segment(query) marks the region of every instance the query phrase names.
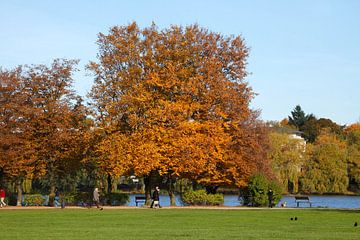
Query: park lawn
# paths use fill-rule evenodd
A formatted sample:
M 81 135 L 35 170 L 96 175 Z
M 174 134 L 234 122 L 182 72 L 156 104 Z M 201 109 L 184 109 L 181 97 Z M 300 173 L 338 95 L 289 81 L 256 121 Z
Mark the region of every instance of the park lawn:
M 95 239 L 137 239 L 141 240 L 156 239 L 266 239 L 360 239 L 360 226 L 354 227 L 355 222 L 360 223 L 360 211 L 354 210 L 300 209 L 253 209 L 229 210 L 207 209 L 106 209 L 102 211 L 95 209 L 46 209 L 24 210 L 0 210 L 0 240 L 20 239 L 24 240 L 59 239 L 63 240 L 78 239 L 86 240 Z M 289 219 L 297 217 L 297 221 Z

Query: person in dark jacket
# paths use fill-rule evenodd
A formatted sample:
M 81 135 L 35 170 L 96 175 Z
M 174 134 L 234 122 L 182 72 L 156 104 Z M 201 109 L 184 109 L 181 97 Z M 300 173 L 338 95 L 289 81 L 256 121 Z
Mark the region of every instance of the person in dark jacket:
M 54 204 L 55 207 L 59 207 L 60 205 L 60 192 L 58 188 L 55 188 L 55 191 Z
M 268 197 L 269 207 L 272 208 L 273 206 L 273 190 L 270 188 L 268 192 Z
M 161 206 L 159 200 L 159 192 L 160 190 L 158 186 L 157 185 L 153 193 L 151 206 L 149 207 L 153 208 L 157 208 L 157 207 L 161 208 Z

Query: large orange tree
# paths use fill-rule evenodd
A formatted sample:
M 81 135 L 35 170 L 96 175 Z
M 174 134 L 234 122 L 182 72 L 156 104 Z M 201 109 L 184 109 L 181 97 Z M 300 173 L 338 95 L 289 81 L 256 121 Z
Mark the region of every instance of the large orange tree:
M 1 135 L 0 154 L 0 166 L 4 174 L 19 181 L 19 185 L 24 178 L 41 179 L 45 187 L 50 187 L 52 193 L 61 181 L 79 168 L 84 154 L 82 150 L 84 147 L 82 135 L 87 128 L 86 123 L 86 110 L 81 100 L 72 89 L 72 74 L 77 61 L 57 59 L 50 66 L 38 65 L 19 67 L 14 71 L 1 71 L 0 112 L 0 131 Z M 20 187 L 17 192 L 21 192 Z
M 0 73 L 0 167 L 1 175 L 0 177 L 1 185 L 8 181 L 14 182 L 18 191 L 19 195 L 18 199 L 21 199 L 21 185 L 24 178 L 31 174 L 34 168 L 33 164 L 34 158 L 34 145 L 31 139 L 30 129 L 28 125 L 29 117 L 32 112 L 32 108 L 27 99 L 25 92 L 26 86 L 21 80 L 22 67 L 19 67 L 13 70 L 1 70 Z
M 174 26 L 160 31 L 155 24 L 141 30 L 135 22 L 126 26 L 114 26 L 107 35 L 100 33 L 98 40 L 99 50 L 97 62 L 91 62 L 88 67 L 95 73 L 95 82 L 90 94 L 97 117 L 99 127 L 107 133 L 97 148 L 99 155 L 97 162 L 102 170 L 115 176 L 131 173 L 145 178 L 155 172 L 172 180 L 181 177 L 187 177 L 207 186 L 218 186 L 222 185 L 243 186 L 254 171 L 267 169 L 265 150 L 266 146 L 265 130 L 258 118 L 258 113 L 249 108 L 249 104 L 255 94 L 244 79 L 247 73 L 245 68 L 248 50 L 241 37 L 226 37 L 195 25 L 184 27 Z M 149 184 L 146 189 L 149 194 Z

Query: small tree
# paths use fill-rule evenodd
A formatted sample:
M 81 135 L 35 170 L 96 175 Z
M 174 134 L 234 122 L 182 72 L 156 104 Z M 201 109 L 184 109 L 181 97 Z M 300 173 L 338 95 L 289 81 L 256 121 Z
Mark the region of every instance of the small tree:
M 269 204 L 268 193 L 271 188 L 273 192 L 273 202 L 275 205 L 280 201 L 281 197 L 282 190 L 280 186 L 277 182 L 268 179 L 262 174 L 256 174 L 251 177 L 248 185 L 244 188 L 240 189 L 240 196 L 242 199 L 243 205 L 259 207 L 260 206 L 268 206 Z

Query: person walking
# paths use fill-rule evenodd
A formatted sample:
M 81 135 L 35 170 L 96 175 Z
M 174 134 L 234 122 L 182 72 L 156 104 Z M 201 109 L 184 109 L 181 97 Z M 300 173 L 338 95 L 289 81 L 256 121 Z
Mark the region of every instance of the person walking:
M 157 207 L 161 208 L 161 206 L 159 200 L 159 194 L 160 190 L 158 186 L 157 185 L 153 193 L 151 206 L 149 207 L 153 208 L 157 208 Z
M 273 190 L 270 188 L 268 192 L 268 197 L 269 207 L 272 208 L 273 206 Z
M 101 208 L 100 205 L 99 192 L 98 188 L 95 188 L 93 192 L 93 200 L 95 204 L 98 209 L 103 210 L 102 206 Z
M 55 191 L 54 204 L 55 207 L 59 207 L 60 205 L 60 192 L 58 188 L 55 188 Z
M 2 188 L 0 190 L 0 206 L 1 208 L 6 206 L 7 205 L 4 201 L 6 196 L 5 190 Z

